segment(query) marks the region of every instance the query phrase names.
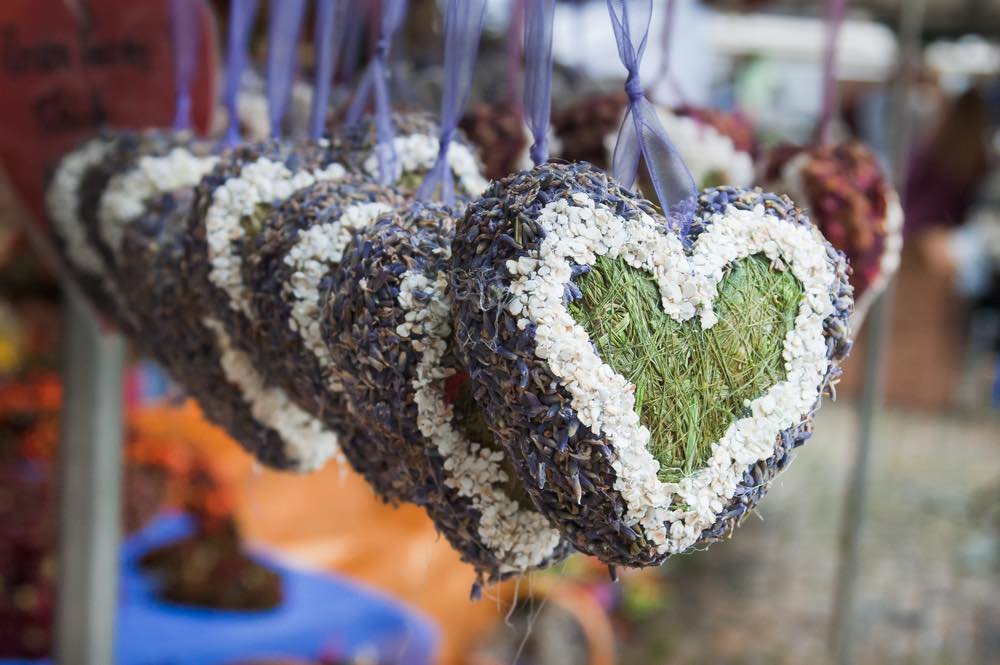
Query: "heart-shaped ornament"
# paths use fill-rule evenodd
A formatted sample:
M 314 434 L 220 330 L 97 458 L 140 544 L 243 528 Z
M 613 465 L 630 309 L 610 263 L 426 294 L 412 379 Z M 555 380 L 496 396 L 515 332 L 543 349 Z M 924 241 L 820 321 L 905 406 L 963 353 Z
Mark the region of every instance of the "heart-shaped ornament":
M 187 150 L 192 146 L 193 134 L 155 128 L 142 131 L 107 131 L 77 147 L 58 162 L 46 192 L 46 205 L 51 232 L 64 265 L 98 311 L 126 333 L 134 336 L 139 333 L 134 314 L 125 303 L 121 285 L 116 279 L 116 254 L 105 236 L 119 231 L 141 212 L 145 198 L 154 197 L 178 187 L 189 187 L 196 183 L 206 169 L 202 167 L 174 170 L 178 167 L 202 163 Z M 208 156 L 208 144 L 203 144 L 194 150 Z M 177 154 L 186 154 L 190 159 L 174 160 Z M 146 173 L 151 167 L 155 180 Z
M 402 205 L 404 200 L 399 192 L 355 176 L 338 181 L 322 181 L 296 192 L 271 211 L 263 220 L 259 230 L 241 251 L 243 281 L 246 285 L 254 324 L 255 343 L 249 351 L 257 364 L 304 409 L 317 415 L 333 427 L 346 417 L 339 382 L 333 374 L 330 356 L 320 330 L 320 313 L 322 296 L 354 232 L 371 225 L 380 216 Z
M 384 461 L 381 477 L 369 478 L 377 488 L 394 479 L 411 478 L 414 492 L 407 499 L 423 506 L 436 525 L 466 562 L 477 568 L 478 585 L 549 565 L 563 558 L 570 550 L 557 529 L 535 508 L 505 454 L 484 423 L 482 413 L 470 394 L 471 385 L 456 358 L 450 311 L 449 269 L 455 210 L 440 205 L 415 202 L 360 230 L 351 242 L 324 302 L 323 330 L 345 391 L 358 414 L 373 424 L 376 446 L 352 452 Z
M 857 302 L 852 320 L 853 328 L 859 329 L 870 306 L 885 289 L 900 265 L 903 240 L 904 213 L 898 195 L 887 178 L 877 158 L 872 151 L 861 143 L 849 142 L 808 148 L 793 146 L 780 146 L 770 153 L 766 170 L 767 186 L 775 191 L 784 193 L 808 208 L 813 221 L 829 241 L 846 255 L 852 269 L 851 280 Z
M 266 219 L 275 206 L 299 190 L 321 181 L 339 180 L 346 175 L 344 168 L 336 162 L 327 142 L 297 142 L 274 140 L 242 145 L 224 154 L 214 168 L 198 184 L 187 224 L 186 252 L 177 270 L 192 284 L 191 316 L 196 316 L 215 333 L 216 344 L 222 351 L 222 366 L 228 382 L 240 387 L 243 399 L 263 427 L 280 434 L 285 452 L 272 458 L 293 463 L 282 467 L 304 471 L 315 470 L 340 453 L 338 437 L 352 435 L 349 430 L 333 431 L 319 416 L 304 409 L 268 376 L 267 369 L 254 362 L 256 335 L 249 288 L 244 281 L 243 263 Z M 252 450 L 264 449 L 264 442 L 245 440 L 240 443 Z
M 769 481 L 788 463 L 790 451 L 809 437 L 814 411 L 850 347 L 846 322 L 853 303 L 844 260 L 787 199 L 755 191 L 708 189 L 701 197 L 688 239 L 674 235 L 652 206 L 585 164 L 544 165 L 496 183 L 469 212 L 455 236 L 454 265 L 456 333 L 480 403 L 486 407 L 493 430 L 510 452 L 536 504 L 578 548 L 610 564 L 655 565 L 670 555 L 728 534 L 762 495 Z

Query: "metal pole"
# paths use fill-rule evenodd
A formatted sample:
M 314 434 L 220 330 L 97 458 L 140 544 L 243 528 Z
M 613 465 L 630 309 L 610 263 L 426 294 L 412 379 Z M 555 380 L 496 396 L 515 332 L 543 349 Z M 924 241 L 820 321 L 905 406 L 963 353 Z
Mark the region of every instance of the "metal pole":
M 876 417 L 882 405 L 884 373 L 883 360 L 889 329 L 893 285 L 886 291 L 873 305 L 868 313 L 862 396 L 860 397 L 858 435 L 853 462 L 849 472 L 839 540 L 839 560 L 835 587 L 831 634 L 831 646 L 837 665 L 853 664 L 854 627 L 853 622 L 857 592 L 861 537 L 867 500 L 870 461 Z
M 868 315 L 862 394 L 860 398 L 857 446 L 848 478 L 839 542 L 839 560 L 835 587 L 831 626 L 830 647 L 834 662 L 840 665 L 848 665 L 854 662 L 855 625 L 854 618 L 860 565 L 860 552 L 869 482 L 870 465 L 876 419 L 882 405 L 884 394 L 884 361 L 890 327 L 894 285 L 890 284 L 884 293 L 874 304 Z M 899 77 L 894 87 L 889 121 L 892 175 L 898 191 L 903 191 L 912 138 L 913 128 L 909 80 L 909 66 L 920 58 L 921 38 L 926 0 L 913 0 L 900 5 L 899 28 Z
M 87 303 L 71 284 L 65 287 L 64 324 L 64 393 L 59 461 L 60 469 L 58 587 L 56 623 L 56 661 L 64 665 L 109 665 L 114 662 L 114 633 L 117 604 L 118 562 L 120 540 L 123 376 L 125 344 L 121 336 L 103 331 Z

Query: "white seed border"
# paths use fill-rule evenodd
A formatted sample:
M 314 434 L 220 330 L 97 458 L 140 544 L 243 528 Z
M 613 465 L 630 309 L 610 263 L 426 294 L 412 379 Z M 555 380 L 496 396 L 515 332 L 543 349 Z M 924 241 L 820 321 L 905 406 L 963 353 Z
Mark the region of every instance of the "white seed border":
M 478 533 L 481 541 L 495 557 L 501 574 L 526 572 L 543 564 L 552 557 L 561 541 L 560 535 L 541 513 L 521 506 L 506 494 L 502 486 L 508 479 L 500 464 L 505 454 L 468 440 L 454 427 L 454 409 L 445 399 L 444 382 L 457 371 L 442 364 L 451 330 L 447 273 L 439 273 L 431 280 L 421 271 L 409 271 L 402 276 L 398 301 L 406 320 L 396 330 L 419 354 L 417 373 L 412 382 L 418 412 L 417 425 L 429 445 L 434 445 L 444 462 L 445 485 L 470 502 L 479 515 Z M 428 302 L 413 297 L 415 291 L 431 294 Z M 443 248 L 442 255 L 451 255 L 447 248 Z
M 712 215 L 689 256 L 676 236 L 665 233 L 662 225 L 642 211 L 631 221 L 618 216 L 609 208 L 579 192 L 544 206 L 538 218 L 545 235 L 535 258 L 523 257 L 506 265 L 514 276 L 507 312 L 519 318 L 519 328 L 536 325 L 535 350 L 568 392 L 581 423 L 606 436 L 616 453 L 614 487 L 626 501 L 626 524 L 640 527 L 659 553 L 679 553 L 696 543 L 702 532 L 715 522 L 733 496 L 749 465 L 773 457 L 777 435 L 807 418 L 818 399 L 829 364 L 822 322 L 835 311 L 830 290 L 836 279 L 821 236 L 815 230 L 769 215 L 762 205 L 749 212 L 731 206 L 722 214 Z M 735 421 L 711 447 L 712 453 L 705 467 L 676 483 L 662 483 L 657 476 L 659 464 L 647 449 L 650 433 L 640 422 L 634 408 L 634 386 L 597 355 L 584 328 L 574 321 L 563 301 L 564 288 L 571 278 L 571 261 L 591 266 L 599 255 L 624 259 L 629 265 L 650 272 L 659 284 L 665 312 L 681 323 L 699 315 L 703 329 L 710 328 L 718 321 L 712 306 L 719 284 L 731 263 L 755 254 L 765 254 L 778 269 L 787 265 L 805 289 L 793 329 L 784 337 L 785 378 L 749 404 L 751 415 Z
M 164 156 L 145 156 L 140 158 L 134 167 L 113 176 L 101 197 L 98 210 L 99 232 L 102 239 L 110 248 L 116 264 L 120 264 L 125 227 L 146 213 L 146 203 L 152 198 L 187 187 L 197 186 L 203 176 L 214 168 L 218 161 L 218 157 L 197 157 L 184 147 L 176 147 Z
M 320 181 L 342 179 L 346 174 L 344 166 L 333 162 L 325 168 L 312 171 L 303 170 L 293 173 L 283 163 L 263 157 L 242 166 L 239 173 L 228 179 L 215 190 L 204 220 L 210 267 L 208 279 L 228 296 L 230 308 L 252 318 L 250 302 L 242 276 L 242 260 L 233 243 L 245 234 L 241 219 L 254 213 L 258 205 L 281 202 L 297 191 Z
M 283 258 L 283 263 L 293 271 L 282 288 L 282 298 L 290 307 L 289 328 L 300 336 L 304 346 L 310 351 L 322 367 L 331 367 L 333 362 L 329 349 L 322 335 L 320 317 L 320 282 L 333 265 L 339 264 L 354 232 L 373 224 L 379 216 L 392 210 L 391 206 L 380 202 L 365 202 L 348 206 L 335 221 L 315 225 L 302 232 L 296 242 Z M 342 384 L 334 375 L 325 376 L 329 388 L 337 393 L 343 390 Z
M 342 455 L 336 434 L 329 430 L 318 420 L 290 401 L 284 390 L 267 386 L 264 379 L 256 370 L 249 356 L 236 348 L 226 331 L 223 323 L 214 317 L 207 316 L 201 321 L 214 335 L 220 353 L 219 362 L 227 380 L 237 387 L 250 409 L 252 417 L 262 425 L 275 431 L 284 444 L 286 454 L 296 462 L 296 471 L 305 472 L 318 470 L 331 458 L 341 459 Z
M 109 154 L 115 145 L 113 140 L 104 138 L 94 138 L 62 158 L 46 191 L 46 208 L 54 230 L 61 238 L 65 246 L 67 260 L 79 270 L 100 280 L 106 291 L 121 305 L 121 294 L 108 272 L 100 255 L 91 244 L 81 220 L 78 215 L 82 181 L 87 171 L 102 162 Z

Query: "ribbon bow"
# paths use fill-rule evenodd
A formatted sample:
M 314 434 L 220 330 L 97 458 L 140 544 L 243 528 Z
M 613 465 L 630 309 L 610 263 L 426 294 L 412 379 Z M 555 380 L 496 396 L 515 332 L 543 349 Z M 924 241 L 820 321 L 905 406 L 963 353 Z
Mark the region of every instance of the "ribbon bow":
M 448 159 L 450 144 L 460 118 L 469 101 L 472 77 L 484 16 L 486 0 L 449 0 L 445 21 L 445 65 L 441 112 L 441 131 L 437 159 L 418 189 L 417 198 L 421 200 L 429 200 L 440 184 L 442 201 L 449 205 L 454 202 L 454 183 Z
M 348 126 L 355 125 L 359 120 L 370 97 L 374 96 L 376 132 L 377 143 L 376 148 L 379 164 L 379 179 L 381 184 L 390 184 L 398 178 L 399 167 L 393 143 L 394 137 L 394 128 L 391 113 L 391 104 L 388 83 L 388 58 L 392 39 L 401 26 L 406 12 L 407 0 L 384 0 L 379 37 L 375 50 L 374 56 L 364 73 L 357 92 L 347 113 L 345 121 Z
M 652 9 L 652 0 L 641 0 L 630 18 L 629 0 L 607 0 L 608 7 L 620 57 L 628 73 L 625 88 L 628 98 L 628 108 L 620 129 L 612 160 L 612 176 L 626 187 L 632 187 L 636 179 L 640 156 L 644 161 L 662 209 L 671 220 L 682 238 L 688 235 L 695 207 L 697 192 L 693 178 L 660 122 L 655 109 L 645 96 L 639 75 L 639 68 L 646 46 Z

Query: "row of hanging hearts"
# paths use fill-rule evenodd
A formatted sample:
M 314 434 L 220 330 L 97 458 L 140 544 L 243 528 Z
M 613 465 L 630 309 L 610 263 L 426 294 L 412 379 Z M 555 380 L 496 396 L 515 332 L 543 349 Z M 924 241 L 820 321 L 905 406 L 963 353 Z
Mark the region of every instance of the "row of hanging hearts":
M 534 153 L 537 165 L 489 183 L 474 148 L 453 131 L 462 107 L 447 101 L 469 87 L 460 80 L 446 95 L 440 128 L 425 115 L 374 113 L 303 142 L 277 138 L 233 145 L 224 151 L 186 131 L 109 132 L 82 145 L 62 159 L 47 189 L 47 208 L 67 269 L 96 306 L 199 400 L 205 412 L 267 466 L 298 471 L 316 470 L 332 458 L 344 458 L 387 501 L 420 504 L 483 581 L 543 568 L 577 549 L 613 566 L 657 565 L 670 555 L 730 535 L 809 435 L 818 403 L 839 375 L 838 363 L 849 352 L 853 300 L 847 263 L 803 212 L 783 196 L 732 186 L 709 187 L 681 206 L 658 208 L 587 162 L 549 163 L 543 151 Z M 579 281 L 601 260 L 621 260 L 655 282 L 665 317 L 709 335 L 726 315 L 715 301 L 732 267 L 759 256 L 768 260 L 772 274 L 790 272 L 803 288 L 782 343 L 782 378 L 732 409 L 730 426 L 713 441 L 710 455 L 681 478 L 662 477 L 635 387 L 610 348 L 589 336 L 568 311 L 588 301 Z M 468 57 L 471 24 L 469 3 L 451 2 L 446 21 L 446 51 Z M 835 148 L 826 163 L 814 156 L 816 174 L 800 178 L 811 201 L 816 182 L 851 187 L 835 173 L 843 160 Z M 632 48 L 629 69 L 639 67 L 634 45 L 642 35 L 621 35 L 623 4 L 608 1 L 619 42 Z M 548 111 L 530 119 L 536 146 L 545 140 Z M 376 56 L 368 86 L 377 102 L 384 76 Z M 645 123 L 641 95 L 632 90 L 628 118 Z M 651 168 L 657 193 L 670 177 Z

